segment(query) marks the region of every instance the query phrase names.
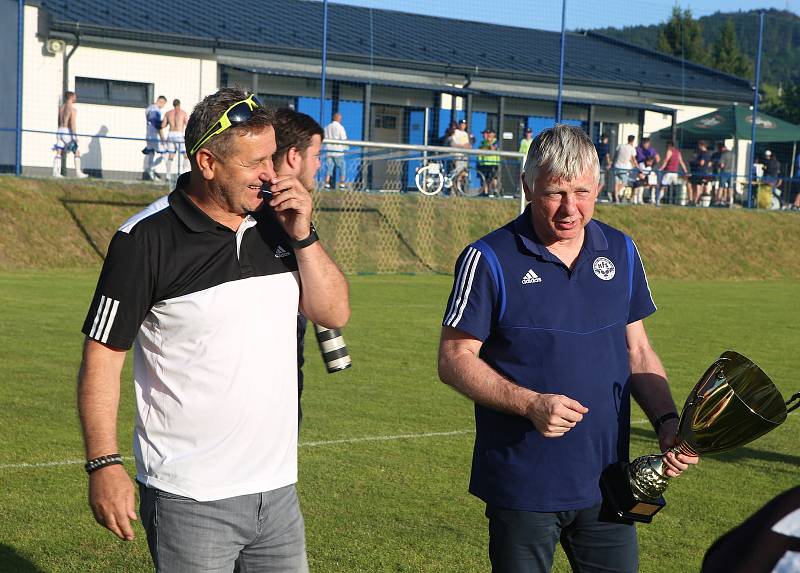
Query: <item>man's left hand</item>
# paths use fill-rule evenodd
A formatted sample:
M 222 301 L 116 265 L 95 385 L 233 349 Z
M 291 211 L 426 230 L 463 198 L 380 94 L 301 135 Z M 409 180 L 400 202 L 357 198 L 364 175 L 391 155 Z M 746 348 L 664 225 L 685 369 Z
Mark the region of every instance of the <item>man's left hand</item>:
M 673 419 L 662 423 L 659 432 L 659 442 L 662 452 L 667 452 L 663 457 L 663 461 L 666 466 L 666 474 L 670 477 L 677 477 L 691 465 L 696 465 L 699 461 L 699 457 L 695 456 L 689 456 L 681 453 L 677 454 L 669 450 L 676 444 L 677 440 L 678 419 Z
M 283 227 L 286 233 L 294 240 L 302 240 L 309 236 L 311 225 L 312 197 L 310 193 L 296 177 L 277 177 L 270 180 L 271 186 L 272 198 L 269 202 L 275 213 L 276 217 Z

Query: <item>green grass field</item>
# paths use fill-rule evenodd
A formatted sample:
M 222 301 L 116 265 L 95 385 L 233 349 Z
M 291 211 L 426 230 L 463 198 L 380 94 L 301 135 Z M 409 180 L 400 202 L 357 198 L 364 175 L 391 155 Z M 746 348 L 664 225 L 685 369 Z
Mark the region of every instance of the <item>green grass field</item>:
M 313 571 L 487 572 L 485 519 L 482 504 L 466 492 L 472 443 L 472 405 L 436 380 L 435 360 L 440 319 L 451 282 L 443 276 L 374 276 L 351 278 L 353 318 L 344 332 L 355 364 L 351 371 L 325 375 L 313 338 L 308 338 L 307 377 L 300 454 L 300 494 L 306 520 L 309 557 Z M 0 572 L 142 572 L 152 570 L 141 527 L 133 543 L 121 543 L 94 523 L 86 503 L 86 476 L 80 464 L 83 454 L 75 407 L 75 379 L 82 339 L 79 329 L 92 293 L 97 270 L 0 272 L 0 503 Z M 719 352 L 731 347 L 751 357 L 771 375 L 785 396 L 800 389 L 797 379 L 800 311 L 798 281 L 753 282 L 660 281 L 651 284 L 660 310 L 646 322 L 652 340 L 670 374 L 675 398 L 681 404 L 691 386 Z M 707 459 L 668 488 L 668 505 L 651 525 L 639 527 L 643 572 L 697 571 L 705 550 L 716 537 L 739 522 L 779 492 L 797 484 L 799 457 L 797 453 L 798 416 L 794 415 L 778 430 L 735 452 Z M 131 456 L 132 392 L 129 364 L 123 377 L 124 399 L 120 415 L 120 442 L 123 455 Z M 632 454 L 652 453 L 658 446 L 639 409 L 633 409 Z M 566 560 L 559 554 L 555 571 L 568 571 Z

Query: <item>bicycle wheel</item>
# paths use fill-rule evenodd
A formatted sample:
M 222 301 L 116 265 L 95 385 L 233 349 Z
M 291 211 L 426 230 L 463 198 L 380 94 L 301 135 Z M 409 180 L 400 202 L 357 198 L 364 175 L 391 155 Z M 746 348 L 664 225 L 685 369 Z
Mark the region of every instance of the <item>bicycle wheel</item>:
M 456 190 L 460 195 L 472 197 L 480 195 L 485 185 L 485 178 L 483 174 L 476 170 L 465 170 L 465 172 L 460 174 L 456 177 L 455 184 Z
M 415 182 L 416 186 L 421 193 L 425 195 L 434 195 L 440 192 L 444 183 L 444 178 L 441 172 L 441 167 L 436 164 L 429 164 L 418 169 L 415 175 Z

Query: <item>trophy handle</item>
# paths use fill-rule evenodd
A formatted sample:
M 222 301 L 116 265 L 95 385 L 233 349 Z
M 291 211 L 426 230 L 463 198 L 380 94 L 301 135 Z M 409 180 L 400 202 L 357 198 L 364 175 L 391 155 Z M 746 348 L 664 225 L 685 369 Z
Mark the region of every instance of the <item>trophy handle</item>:
M 787 408 L 787 414 L 800 407 L 800 392 L 797 392 L 785 403 Z M 794 405 L 791 404 L 795 401 Z

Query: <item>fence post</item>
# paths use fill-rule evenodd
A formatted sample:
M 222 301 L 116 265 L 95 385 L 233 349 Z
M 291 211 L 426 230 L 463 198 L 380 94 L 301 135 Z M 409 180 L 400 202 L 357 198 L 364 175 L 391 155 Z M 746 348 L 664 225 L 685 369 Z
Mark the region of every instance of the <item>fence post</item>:
M 327 38 L 328 16 L 328 0 L 323 0 L 323 22 L 322 45 L 321 79 L 320 117 L 319 124 L 324 127 L 325 123 L 324 113 L 325 109 L 326 81 L 327 51 Z
M 18 0 L 18 26 L 17 49 L 16 109 L 15 157 L 15 176 L 21 175 L 21 168 L 22 123 L 23 75 L 24 23 L 24 9 L 25 5 L 24 0 Z
M 748 208 L 752 208 L 753 198 L 753 167 L 755 160 L 756 131 L 759 93 L 762 50 L 764 19 L 764 11 L 759 11 L 759 30 L 755 80 L 751 129 L 751 145 L 750 149 L 748 170 L 749 174 L 748 195 Z
M 560 124 L 562 113 L 562 103 L 563 81 L 564 69 L 565 47 L 565 29 L 566 7 L 566 0 L 562 0 L 562 14 L 561 25 L 560 48 L 559 77 L 557 99 L 557 105 L 555 122 Z

